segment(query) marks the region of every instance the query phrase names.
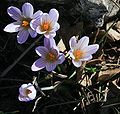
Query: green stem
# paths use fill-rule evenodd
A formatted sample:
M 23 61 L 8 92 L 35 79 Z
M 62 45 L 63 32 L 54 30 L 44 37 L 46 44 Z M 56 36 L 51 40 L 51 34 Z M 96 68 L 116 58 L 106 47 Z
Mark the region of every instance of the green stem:
M 101 44 L 108 33 L 109 31 L 115 24 L 118 20 L 118 17 L 114 22 L 108 29 L 101 39 L 99 43 L 99 46 Z

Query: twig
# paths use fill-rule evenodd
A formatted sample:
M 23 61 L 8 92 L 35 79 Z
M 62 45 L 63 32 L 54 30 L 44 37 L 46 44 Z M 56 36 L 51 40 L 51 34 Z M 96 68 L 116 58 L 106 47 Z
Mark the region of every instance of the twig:
M 72 101 L 61 103 L 51 105 L 45 106 L 45 108 L 54 107 L 55 106 L 64 105 L 76 103 L 80 102 L 82 100 L 75 100 L 77 101 Z
M 15 61 L 6 69 L 2 72 L 1 77 L 4 77 L 16 64 L 27 54 L 30 49 L 34 47 L 37 42 L 42 38 L 42 36 L 40 37 L 27 48 Z
M 33 113 L 36 107 L 38 102 L 42 97 L 39 97 L 35 102 L 35 104 L 32 110 Z
M 114 0 L 110 0 L 119 8 L 120 8 L 119 4 L 117 4 Z

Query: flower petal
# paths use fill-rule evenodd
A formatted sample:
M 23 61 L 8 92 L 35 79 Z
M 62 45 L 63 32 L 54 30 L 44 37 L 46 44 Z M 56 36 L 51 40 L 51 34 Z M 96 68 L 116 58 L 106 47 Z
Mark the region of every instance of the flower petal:
M 73 54 L 73 50 L 72 51 L 71 49 L 69 53 L 71 58 L 74 59 L 75 59 L 75 56 Z
M 31 68 L 32 71 L 38 71 L 42 69 L 46 66 L 46 63 L 44 58 L 40 58 L 34 62 Z
M 56 36 L 56 32 L 54 31 L 55 32 L 50 32 L 49 34 L 45 34 L 43 35 L 47 38 L 52 38 Z
M 30 101 L 30 98 L 29 97 L 25 97 L 21 95 L 18 96 L 19 101 L 25 101 L 26 102 Z
M 53 38 L 48 39 L 50 38 L 44 38 L 44 45 L 48 50 L 54 46 L 56 46 L 55 41 Z
M 30 22 L 30 27 L 34 30 L 36 30 L 37 27 L 40 26 L 40 19 L 35 19 Z
M 65 55 L 62 53 L 61 53 L 58 58 L 57 64 L 62 64 L 63 63 L 65 59 Z
M 33 15 L 33 10 L 34 10 L 32 5 L 30 3 L 26 3 L 22 6 L 23 16 L 24 16 L 28 18 L 31 18 Z
M 85 53 L 89 54 L 89 55 L 94 53 L 99 49 L 99 45 L 97 44 L 92 44 L 94 45 L 90 45 L 86 47 L 83 49 L 83 53 Z
M 53 30 L 50 31 L 52 32 L 57 31 L 60 27 L 59 23 L 55 23 L 54 28 L 53 26 Z
M 38 34 L 42 34 L 46 33 L 46 31 L 42 32 L 40 27 L 39 25 L 36 29 L 36 31 Z
M 35 38 L 37 36 L 37 32 L 35 30 L 29 29 L 28 31 L 32 38 Z
M 33 93 L 28 94 L 28 96 L 30 99 L 31 100 L 35 99 L 37 91 L 36 93 L 36 90 L 34 86 L 29 86 L 31 87 L 26 88 L 32 92 Z
M 56 67 L 56 63 L 47 63 L 46 68 L 47 71 L 53 71 Z
M 72 59 L 72 63 L 73 63 L 75 67 L 79 67 L 83 64 L 82 63 L 79 59 L 78 61 L 79 62 L 77 62 L 73 60 Z
M 12 23 L 7 25 L 4 29 L 5 32 L 13 33 L 14 32 L 18 32 L 20 27 L 19 23 L 15 22 Z
M 35 50 L 37 54 L 43 58 L 45 58 L 47 53 L 49 52 L 47 48 L 42 46 L 38 46 Z
M 31 100 L 35 99 L 36 95 L 36 91 L 33 92 L 29 94 L 28 95 L 29 99 Z
M 75 36 L 71 37 L 71 39 L 69 41 L 70 48 L 73 49 L 75 47 L 76 43 L 76 37 Z
M 22 84 L 20 88 L 19 89 L 19 93 L 21 94 L 23 90 L 23 89 L 27 87 L 27 84 Z
M 83 61 L 88 61 L 92 59 L 92 55 L 83 54 L 82 57 L 83 58 L 79 60 Z
M 19 44 L 21 44 L 25 42 L 28 38 L 29 34 L 29 32 L 23 29 L 24 30 L 19 31 L 18 35 L 17 36 L 17 40 Z
M 51 9 L 49 12 L 49 14 L 50 20 L 49 20 L 53 26 L 58 20 L 59 16 L 59 12 L 55 9 Z
M 42 16 L 43 12 L 40 10 L 39 10 L 33 14 L 32 18 L 35 19 L 40 18 Z
M 89 41 L 89 37 L 85 36 L 81 38 L 78 42 L 76 46 L 76 48 L 81 50 L 85 47 L 88 46 Z
M 42 18 L 41 16 L 42 20 L 42 23 L 41 24 L 45 22 L 43 21 L 50 22 L 50 18 L 48 13 L 43 13 Z
M 17 20 L 21 19 L 22 15 L 21 17 L 21 11 L 17 8 L 12 6 L 8 8 L 7 11 L 10 16 L 14 19 Z

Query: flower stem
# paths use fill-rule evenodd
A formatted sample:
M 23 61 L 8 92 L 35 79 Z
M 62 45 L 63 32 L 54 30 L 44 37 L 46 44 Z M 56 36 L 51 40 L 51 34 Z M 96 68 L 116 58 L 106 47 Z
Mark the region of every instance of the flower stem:
M 16 64 L 27 54 L 29 50 L 35 46 L 35 44 L 44 36 L 40 36 L 37 40 L 34 40 L 36 41 L 32 43 L 20 56 L 9 66 L 7 67 L 9 68 L 7 68 L 2 72 L 1 77 L 4 77 Z
M 76 80 L 79 84 L 81 78 L 82 78 L 83 71 L 85 66 L 86 66 L 86 61 L 83 61 L 81 66 L 78 68 L 77 69 L 77 76 Z

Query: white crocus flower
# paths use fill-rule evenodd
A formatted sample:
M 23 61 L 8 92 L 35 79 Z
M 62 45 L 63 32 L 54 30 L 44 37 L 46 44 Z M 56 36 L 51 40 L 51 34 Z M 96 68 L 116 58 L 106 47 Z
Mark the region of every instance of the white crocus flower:
M 78 42 L 78 44 L 74 35 L 70 40 L 69 43 L 71 50 L 70 51 L 70 55 L 72 59 L 72 64 L 73 62 L 74 66 L 79 67 L 82 65 L 82 61 L 88 61 L 92 59 L 92 54 L 93 54 L 99 49 L 99 45 L 98 44 L 88 45 L 89 41 L 89 37 L 85 36 L 81 38 Z
M 30 83 L 29 84 L 25 84 L 21 85 L 21 87 L 19 89 L 19 93 L 20 93 L 18 97 L 19 100 L 22 101 L 28 102 L 29 101 L 35 99 L 36 95 L 36 90 L 34 86 Z

